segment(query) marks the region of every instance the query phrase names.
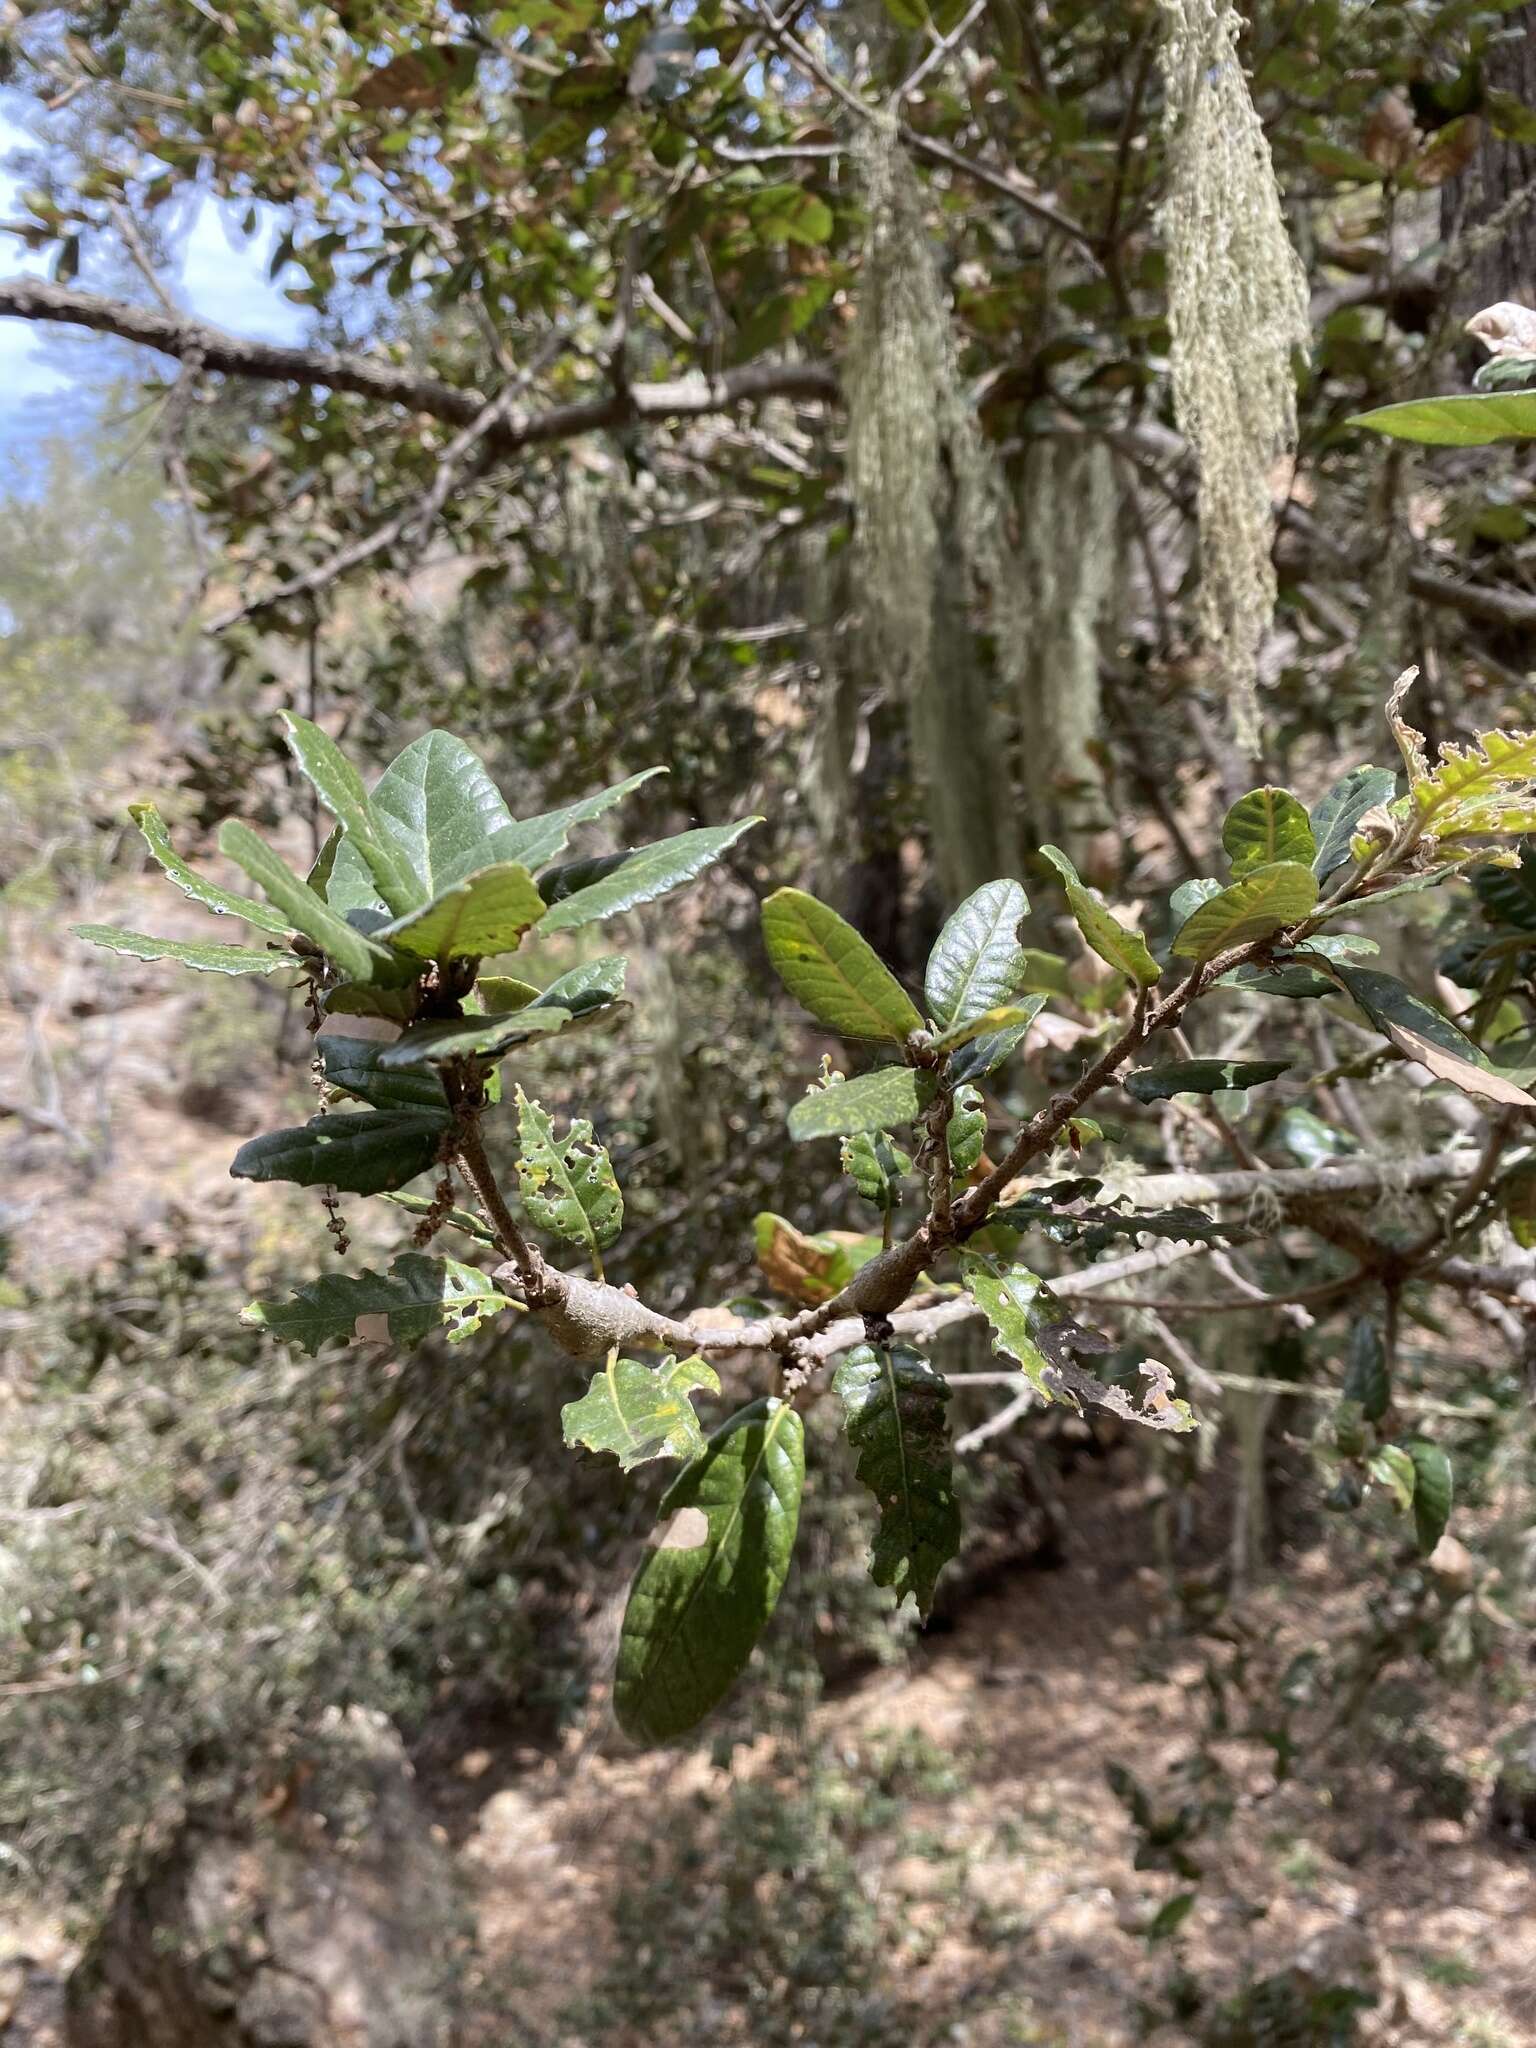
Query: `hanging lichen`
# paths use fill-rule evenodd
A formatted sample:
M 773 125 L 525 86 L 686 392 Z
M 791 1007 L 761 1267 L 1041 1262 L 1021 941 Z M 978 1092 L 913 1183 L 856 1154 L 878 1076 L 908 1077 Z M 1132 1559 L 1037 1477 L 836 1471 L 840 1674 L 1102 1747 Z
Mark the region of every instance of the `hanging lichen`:
M 1170 186 L 1162 214 L 1167 254 L 1175 413 L 1198 458 L 1202 630 L 1224 663 L 1235 733 L 1249 751 L 1257 744 L 1257 659 L 1275 609 L 1271 473 L 1277 458 L 1295 449 L 1296 422 L 1293 354 L 1310 342 L 1306 275 L 1287 233 L 1269 148 L 1237 55 L 1240 20 L 1229 0 L 1159 0 L 1168 24 L 1162 55 L 1170 152 Z
M 969 640 L 972 613 L 989 609 L 1001 649 L 1014 636 L 1002 630 L 999 616 L 1009 582 L 1002 539 L 1003 486 L 963 386 L 946 300 L 924 219 L 923 192 L 891 120 L 876 119 L 861 134 L 856 158 L 867 214 L 857 311 L 843 377 L 848 409 L 848 478 L 855 512 L 854 565 L 867 673 L 907 702 L 915 770 L 925 789 L 935 863 L 945 892 L 962 892 L 1011 866 L 1011 828 L 985 691 L 977 687 L 974 648 L 958 646 L 957 632 Z
M 1020 578 L 1027 620 L 1019 680 L 1023 778 L 1032 829 L 1038 839 L 1062 845 L 1080 866 L 1090 865 L 1088 841 L 1110 823 L 1098 754 L 1101 717 L 1099 630 L 1118 580 L 1118 501 L 1112 453 L 1102 441 L 1075 434 L 1036 440 L 1025 457 L 1021 493 L 1024 513 Z

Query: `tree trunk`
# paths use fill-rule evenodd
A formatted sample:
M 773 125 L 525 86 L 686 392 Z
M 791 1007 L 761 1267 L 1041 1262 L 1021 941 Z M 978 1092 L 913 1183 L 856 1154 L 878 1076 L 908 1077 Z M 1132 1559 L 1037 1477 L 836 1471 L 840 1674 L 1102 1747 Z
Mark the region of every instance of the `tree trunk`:
M 1445 186 L 1442 197 L 1442 231 L 1446 237 L 1477 243 L 1454 277 L 1454 305 L 1462 320 L 1488 305 L 1508 300 L 1536 307 L 1536 145 L 1516 144 L 1497 135 L 1483 121 L 1477 151 L 1466 171 Z M 1505 16 L 1484 64 L 1486 89 L 1509 94 L 1536 109 L 1536 4 L 1528 4 Z M 1478 232 L 1503 213 L 1496 229 L 1483 240 Z M 1524 203 L 1518 196 L 1530 187 Z

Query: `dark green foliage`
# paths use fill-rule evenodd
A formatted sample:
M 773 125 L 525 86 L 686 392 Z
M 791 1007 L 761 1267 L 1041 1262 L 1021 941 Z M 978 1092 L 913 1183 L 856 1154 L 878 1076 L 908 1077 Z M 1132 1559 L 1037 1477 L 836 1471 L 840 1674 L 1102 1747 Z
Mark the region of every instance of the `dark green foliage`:
M 960 1518 L 951 1475 L 946 1408 L 950 1392 L 944 1380 L 920 1354 L 904 1344 L 878 1347 L 864 1344 L 849 1352 L 837 1371 L 833 1388 L 845 1408 L 847 1438 L 858 1453 L 857 1476 L 878 1502 L 879 1522 L 870 1560 L 875 1584 L 893 1586 L 902 1600 L 910 1593 L 921 1616 L 930 1612 L 938 1574 L 960 1547 Z

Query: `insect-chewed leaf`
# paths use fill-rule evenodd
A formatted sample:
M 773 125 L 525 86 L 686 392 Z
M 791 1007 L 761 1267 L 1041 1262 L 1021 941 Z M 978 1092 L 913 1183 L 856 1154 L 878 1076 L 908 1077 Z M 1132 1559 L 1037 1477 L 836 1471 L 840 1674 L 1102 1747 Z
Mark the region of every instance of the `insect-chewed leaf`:
M 505 801 L 477 755 L 457 736 L 435 729 L 410 744 L 382 773 L 372 792 L 372 805 L 422 884 L 422 900 L 429 902 L 473 872 L 516 857 L 491 849 L 492 838 L 514 822 Z M 327 901 L 338 910 L 384 907 L 362 855 L 344 838 L 338 847 L 326 889 Z
M 894 1587 L 902 1600 L 910 1592 L 921 1615 L 929 1614 L 939 1573 L 960 1547 L 960 1514 L 953 1487 L 946 1405 L 951 1395 L 947 1383 L 918 1352 L 908 1347 L 862 1344 L 849 1352 L 835 1375 L 834 1389 L 845 1407 L 847 1438 L 857 1454 L 856 1476 L 876 1498 L 880 1515 L 871 1558 L 871 1576 L 877 1585 Z
M 1027 962 L 1018 938 L 1019 926 L 1028 912 L 1028 899 L 1019 883 L 1002 879 L 985 885 L 966 899 L 946 922 L 931 952 L 925 972 L 924 996 L 931 1016 L 941 1031 L 949 1032 L 1002 1005 L 1020 986 Z
M 1368 1456 L 1367 1471 L 1372 1481 L 1388 1491 L 1398 1512 L 1406 1513 L 1412 1508 L 1416 1486 L 1416 1474 L 1412 1458 L 1399 1444 L 1385 1444 L 1378 1447 Z
M 361 983 L 397 984 L 412 978 L 413 968 L 355 927 L 306 884 L 257 833 L 239 821 L 229 820 L 221 828 L 218 845 L 250 876 L 290 922 L 291 928 L 307 936 L 350 979 Z
M 853 1181 L 859 1195 L 883 1213 L 896 1209 L 901 1197 L 901 1180 L 912 1172 L 912 1159 L 885 1131 L 852 1134 L 841 1147 L 840 1159 L 843 1170 Z
M 1143 1103 L 1155 1103 L 1181 1093 L 1209 1093 L 1250 1088 L 1272 1080 L 1288 1071 L 1288 1062 L 1194 1059 L 1137 1070 L 1125 1076 L 1123 1085 L 1132 1098 Z
M 1249 792 L 1231 807 L 1224 822 L 1222 840 L 1236 879 L 1256 868 L 1284 861 L 1311 865 L 1318 851 L 1305 807 L 1288 791 L 1272 785 Z
M 847 1232 L 830 1232 L 807 1235 L 773 1212 L 761 1212 L 754 1219 L 755 1254 L 760 1269 L 774 1291 L 805 1305 L 815 1305 L 836 1295 L 880 1249 L 880 1238 Z
M 493 955 L 517 949 L 522 937 L 544 914 L 544 901 L 526 868 L 516 863 L 497 864 L 472 874 L 434 898 L 429 904 L 379 929 L 378 937 L 419 959 L 444 959 Z
M 1177 930 L 1171 949 L 1174 956 L 1204 962 L 1225 950 L 1303 922 L 1317 905 L 1319 883 L 1309 867 L 1285 860 L 1259 867 L 1200 903 Z
M 241 1322 L 260 1326 L 278 1338 L 295 1343 L 313 1357 L 325 1343 L 360 1341 L 391 1343 L 403 1348 L 415 1345 L 436 1328 L 447 1326 L 452 1336 L 464 1335 L 484 1319 L 514 1305 L 482 1271 L 456 1260 L 410 1252 L 397 1257 L 387 1275 L 371 1271 L 350 1274 L 330 1273 L 297 1290 L 288 1301 L 254 1301 L 242 1311 Z
M 228 915 L 275 936 L 286 937 L 292 928 L 286 919 L 275 910 L 257 900 L 236 896 L 211 884 L 175 851 L 163 819 L 155 805 L 146 802 L 129 805 L 129 813 L 138 827 L 153 858 L 169 878 L 187 897 L 218 915 Z
M 1469 835 L 1528 833 L 1536 829 L 1536 733 L 1495 730 L 1479 734 L 1470 746 L 1441 745 L 1436 763 L 1426 777 L 1412 781 L 1410 799 L 1424 832 L 1438 841 Z
M 1312 866 L 1321 883 L 1351 859 L 1351 841 L 1364 814 L 1393 800 L 1397 780 L 1395 772 L 1369 765 L 1355 767 L 1333 785 L 1313 809 L 1309 822 L 1318 848 Z
M 821 1022 L 847 1038 L 901 1041 L 922 1028 L 921 1016 L 901 985 L 859 934 L 829 907 L 802 891 L 787 888 L 776 891 L 762 906 L 762 929 L 770 960 L 791 994 Z
M 620 1638 L 613 1701 L 620 1727 L 637 1742 L 664 1743 L 684 1735 L 722 1701 L 746 1665 L 782 1591 L 796 1536 L 804 1479 L 804 1433 L 799 1414 L 770 1397 L 753 1403 L 724 1422 L 666 1492 L 646 1555 L 632 1583 Z
M 1114 1350 L 1114 1341 L 1078 1322 L 1038 1276 L 1023 1267 L 968 1256 L 965 1283 L 993 1328 L 995 1346 L 1016 1360 L 1044 1399 L 1079 1408 L 1084 1404 L 1101 1407 L 1145 1427 L 1179 1433 L 1198 1427 L 1188 1403 L 1172 1398 L 1172 1374 L 1155 1360 L 1144 1360 L 1138 1368 L 1150 1384 L 1137 1407 L 1122 1388 L 1099 1380 L 1075 1362 L 1073 1352 L 1102 1353 Z
M 262 950 L 217 944 L 201 944 L 162 939 L 114 927 L 90 925 L 71 926 L 74 936 L 105 949 L 147 961 L 167 959 L 195 970 L 235 975 L 271 973 L 283 968 L 301 968 L 305 963 L 288 950 Z
M 563 930 L 573 930 L 649 903 L 692 880 L 761 819 L 751 818 L 728 825 L 696 829 L 637 849 L 609 873 L 563 897 L 544 913 L 538 928 L 541 935 Z
M 977 1166 L 984 1150 L 988 1127 L 988 1120 L 981 1091 L 967 1084 L 955 1090 L 955 1105 L 947 1126 L 946 1141 L 951 1167 L 956 1174 L 967 1175 Z
M 520 1156 L 516 1165 L 523 1202 L 533 1223 L 587 1249 L 594 1257 L 615 1240 L 623 1225 L 623 1199 L 606 1150 L 593 1141 L 593 1127 L 587 1119 L 573 1119 L 564 1138 L 556 1137 L 550 1116 L 519 1087 L 517 1097 Z
M 1346 422 L 1392 438 L 1439 446 L 1469 447 L 1536 437 L 1536 391 L 1482 395 L 1464 394 L 1409 400 L 1383 406 L 1349 418 Z
M 401 1187 L 435 1164 L 447 1116 L 423 1111 L 365 1111 L 357 1113 L 328 1113 L 312 1119 L 307 1125 L 263 1134 L 242 1145 L 230 1168 L 232 1177 L 263 1181 L 289 1181 L 305 1186 L 332 1186 L 343 1192 L 372 1195 Z
M 1064 880 L 1069 906 L 1086 943 L 1099 957 L 1146 989 L 1158 982 L 1162 970 L 1152 956 L 1143 935 L 1121 924 L 1092 890 L 1083 885 L 1072 862 L 1059 848 L 1047 845 L 1040 848 L 1041 855 L 1055 867 Z
M 881 1130 L 916 1120 L 934 1092 L 934 1076 L 920 1070 L 893 1066 L 815 1089 L 799 1100 L 788 1113 L 788 1130 L 795 1141 Z
M 1405 1056 L 1467 1093 L 1511 1106 L 1536 1107 L 1536 1099 L 1512 1080 L 1493 1069 L 1485 1054 L 1450 1022 L 1393 976 L 1331 960 L 1327 970 L 1341 983 L 1372 1022 Z
M 659 1366 L 652 1367 L 613 1354 L 591 1383 L 587 1395 L 561 1409 L 565 1444 L 617 1455 L 622 1471 L 665 1455 L 686 1460 L 702 1453 L 705 1441 L 689 1395 L 701 1389 L 719 1393 L 719 1377 L 703 1359 L 666 1357 Z
M 301 769 L 369 871 L 383 901 L 397 915 L 410 912 L 425 903 L 428 892 L 398 843 L 375 811 L 358 772 L 322 728 L 291 712 L 284 713 L 289 745 Z

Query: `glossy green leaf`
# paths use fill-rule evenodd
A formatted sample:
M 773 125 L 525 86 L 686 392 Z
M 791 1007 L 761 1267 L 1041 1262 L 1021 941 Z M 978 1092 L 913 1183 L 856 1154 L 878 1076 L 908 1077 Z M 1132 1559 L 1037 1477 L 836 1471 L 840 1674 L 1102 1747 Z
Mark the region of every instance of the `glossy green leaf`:
M 383 772 L 372 793 L 372 806 L 422 885 L 422 899 L 429 902 L 473 872 L 511 857 L 487 844 L 514 821 L 504 800 L 479 758 L 460 738 L 434 729 L 408 746 Z M 341 911 L 382 904 L 362 855 L 346 840 L 338 847 L 326 899 Z
M 1176 928 L 1187 920 L 1199 906 L 1222 892 L 1222 883 L 1214 878 L 1196 878 L 1185 882 L 1172 891 L 1169 900 L 1170 912 Z
M 958 1553 L 961 1532 L 959 1508 L 954 1492 L 947 1412 L 950 1391 L 946 1382 L 918 1352 L 905 1345 L 878 1347 L 865 1343 L 849 1351 L 834 1377 L 834 1390 L 844 1405 L 846 1435 L 857 1456 L 856 1477 L 875 1497 L 880 1513 L 869 1567 L 874 1584 L 895 1588 L 899 1602 L 910 1593 L 923 1618 L 930 1612 L 937 1578 L 944 1565 Z
M 770 960 L 790 993 L 819 1021 L 847 1038 L 901 1041 L 922 1028 L 922 1019 L 905 990 L 860 935 L 830 908 L 804 892 L 787 888 L 772 893 L 762 907 L 762 930 Z
M 669 1355 L 655 1368 L 613 1354 L 592 1381 L 585 1397 L 561 1409 L 565 1444 L 616 1455 L 624 1472 L 663 1455 L 686 1460 L 702 1454 L 705 1442 L 690 1396 L 699 1389 L 720 1392 L 718 1374 L 700 1357 L 679 1360 Z
M 1202 1059 L 1166 1063 L 1132 1072 L 1124 1077 L 1123 1087 L 1137 1101 L 1148 1104 L 1186 1093 L 1207 1094 L 1256 1086 L 1274 1079 L 1288 1070 L 1288 1062 Z
M 1394 799 L 1397 778 L 1394 772 L 1366 764 L 1355 768 L 1335 783 L 1313 809 L 1310 822 L 1318 850 L 1312 865 L 1320 881 L 1324 881 L 1353 858 L 1349 845 L 1365 813 Z
M 466 1334 L 486 1317 L 513 1306 L 482 1271 L 458 1261 L 409 1251 L 396 1259 L 387 1275 L 372 1271 L 327 1274 L 282 1301 L 255 1301 L 243 1310 L 240 1321 L 266 1329 L 272 1336 L 295 1344 L 312 1357 L 327 1343 L 359 1341 L 386 1342 L 405 1349 L 418 1343 L 432 1331 L 447 1326 L 451 1336 Z
M 426 886 L 414 871 L 404 851 L 375 810 L 357 770 L 320 726 L 291 712 L 283 712 L 289 746 L 300 768 L 367 868 L 381 899 L 397 916 L 415 910 L 427 900 Z
M 728 825 L 698 829 L 640 848 L 611 873 L 569 895 L 546 911 L 537 929 L 541 936 L 557 931 L 576 929 L 647 904 L 696 877 L 760 820 L 753 818 Z
M 664 1496 L 650 1546 L 632 1584 L 621 1633 L 615 1678 L 614 1707 L 620 1727 L 635 1741 L 661 1744 L 686 1734 L 723 1700 L 745 1667 L 779 1599 L 793 1551 L 804 1481 L 804 1436 L 801 1418 L 792 1408 L 772 1398 L 757 1401 L 728 1419 L 710 1438 L 702 1455 L 685 1467 Z
M 378 938 L 420 959 L 448 959 L 492 955 L 516 950 L 523 936 L 544 914 L 545 904 L 527 868 L 515 863 L 491 866 L 469 876 L 406 917 L 379 928 Z
M 325 1084 L 353 1096 L 380 1110 L 436 1110 L 446 1117 L 449 1108 L 442 1082 L 436 1073 L 424 1067 L 401 1068 L 384 1065 L 383 1056 L 393 1041 L 352 1037 L 330 1029 L 322 1029 L 314 1043 Z
M 567 1010 L 573 1018 L 584 1018 L 616 1004 L 624 994 L 627 962 L 623 956 L 612 955 L 594 958 L 568 970 L 535 997 L 533 1008 L 555 1007 Z
M 434 1020 L 415 1025 L 380 1053 L 380 1064 L 387 1069 L 400 1069 L 472 1057 L 496 1062 L 515 1047 L 545 1036 L 557 1035 L 572 1023 L 571 1013 L 558 1007 L 530 1005 L 513 1013 Z
M 1402 401 L 1349 417 L 1347 423 L 1385 436 L 1435 446 L 1470 447 L 1536 437 L 1536 391 L 1479 395 L 1461 394 Z
M 487 848 L 491 861 L 516 861 L 534 870 L 557 858 L 567 844 L 571 830 L 606 813 L 639 786 L 667 770 L 653 766 L 591 796 L 527 820 L 515 821 L 498 829 Z
M 1318 852 L 1307 813 L 1298 799 L 1285 789 L 1266 785 L 1247 794 L 1231 807 L 1224 822 L 1222 840 L 1235 878 L 1276 862 L 1297 862 L 1310 866 Z
M 1018 937 L 1019 927 L 1029 908 L 1025 891 L 1014 881 L 1002 880 L 984 885 L 967 898 L 946 922 L 929 956 L 925 974 L 924 992 L 929 1014 L 940 1031 L 949 1032 L 1001 1006 L 1020 986 L 1026 958 Z
M 1037 993 L 1007 1007 L 1016 1013 L 1016 1021 L 965 1044 L 951 1055 L 949 1072 L 952 1083 L 978 1082 L 1001 1066 L 1022 1044 L 1033 1022 L 1045 1006 L 1046 998 Z
M 532 1223 L 584 1247 L 594 1259 L 620 1234 L 623 1216 L 622 1196 L 606 1150 L 594 1142 L 592 1124 L 584 1119 L 573 1119 L 564 1137 L 557 1137 L 551 1117 L 519 1087 L 517 1097 L 520 1155 L 516 1166 L 523 1204 Z
M 1391 975 L 1335 961 L 1328 968 L 1375 1026 L 1407 1057 L 1429 1069 L 1430 1073 L 1472 1095 L 1511 1106 L 1536 1107 L 1536 1100 L 1522 1087 L 1494 1070 L 1486 1055 L 1452 1023 Z
M 1100 897 L 1082 883 L 1070 858 L 1058 848 L 1046 844 L 1040 848 L 1041 856 L 1054 866 L 1064 881 L 1068 903 L 1084 940 L 1095 954 L 1146 989 L 1157 983 L 1162 970 L 1153 958 L 1142 935 L 1121 924 L 1106 907 Z
M 1352 1327 L 1346 1372 L 1342 1390 L 1344 1399 L 1358 1404 L 1365 1420 L 1379 1423 L 1389 1407 L 1391 1390 L 1385 1347 L 1381 1332 L 1372 1318 L 1364 1316 L 1356 1319 Z
M 108 926 L 78 925 L 71 927 L 73 934 L 86 942 L 146 961 L 167 959 L 195 970 L 233 975 L 269 974 L 280 969 L 302 969 L 306 963 L 289 951 L 275 949 L 261 950 L 216 944 L 189 943 L 150 936 Z
M 249 875 L 289 920 L 292 929 L 306 935 L 348 978 L 365 983 L 378 982 L 387 984 L 409 978 L 409 971 L 386 949 L 359 931 L 303 882 L 255 832 L 237 820 L 224 823 L 219 835 L 219 847 Z
M 1434 1550 L 1447 1526 L 1454 1499 L 1454 1475 L 1450 1459 L 1439 1447 L 1422 1440 L 1415 1440 L 1404 1446 L 1413 1464 L 1415 1476 L 1413 1507 L 1417 1543 L 1421 1553 L 1427 1555 Z
M 231 915 L 258 929 L 285 939 L 292 928 L 286 919 L 268 905 L 224 891 L 203 878 L 174 849 L 162 817 L 153 803 L 130 804 L 129 813 L 139 828 L 153 858 L 171 880 L 187 897 L 218 915 Z
M 353 1113 L 328 1113 L 312 1119 L 307 1125 L 264 1134 L 243 1144 L 230 1168 L 232 1177 L 261 1181 L 289 1181 L 305 1186 L 332 1186 L 343 1192 L 374 1194 L 401 1187 L 436 1164 L 447 1118 L 425 1111 L 368 1111 Z
M 932 1075 L 913 1069 L 893 1066 L 815 1089 L 794 1105 L 788 1116 L 789 1135 L 797 1141 L 885 1130 L 916 1120 L 932 1095 L 935 1085 Z
M 1178 957 L 1203 963 L 1221 952 L 1303 922 L 1317 905 L 1318 884 L 1309 867 L 1293 862 L 1279 862 L 1257 868 L 1200 904 L 1178 929 L 1171 950 Z

